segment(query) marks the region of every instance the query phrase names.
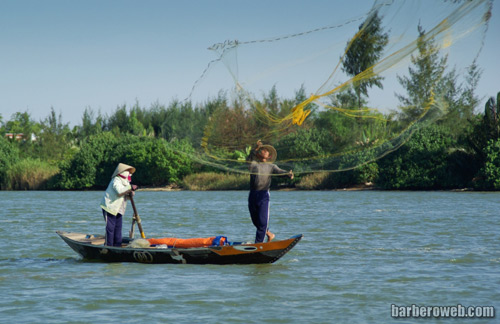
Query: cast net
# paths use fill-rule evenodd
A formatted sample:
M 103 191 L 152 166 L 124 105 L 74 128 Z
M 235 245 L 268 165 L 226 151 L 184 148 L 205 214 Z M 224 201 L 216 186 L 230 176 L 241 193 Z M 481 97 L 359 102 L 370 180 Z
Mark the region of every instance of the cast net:
M 343 4 L 335 5 L 338 19 L 317 28 L 256 40 L 231 40 L 212 45 L 209 49 L 217 55 L 194 85 L 189 99 L 196 95 L 222 99 L 211 109 L 199 152 L 193 157 L 200 163 L 235 172 L 248 172 L 247 155 L 258 140 L 274 146 L 278 153 L 277 165 L 299 172 L 340 171 L 352 169 L 380 158 L 397 149 L 408 140 L 415 131 L 439 119 L 446 111 L 449 105 L 444 79 L 451 69 L 458 78 L 465 75 L 480 53 L 491 15 L 492 1 L 482 0 L 429 1 L 379 0 L 363 13 L 342 12 Z

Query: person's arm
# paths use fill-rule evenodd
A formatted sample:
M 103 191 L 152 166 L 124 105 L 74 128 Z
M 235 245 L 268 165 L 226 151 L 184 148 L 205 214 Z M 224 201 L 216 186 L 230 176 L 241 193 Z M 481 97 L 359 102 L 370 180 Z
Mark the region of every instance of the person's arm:
M 294 178 L 294 175 L 292 170 L 286 171 L 282 169 L 275 165 L 273 165 L 273 170 L 272 170 L 274 174 L 286 175 L 292 179 Z
M 123 197 L 121 196 L 127 195 L 132 192 L 132 188 L 129 183 L 128 185 L 124 185 L 121 179 L 119 179 L 115 177 L 115 178 L 113 181 L 113 188 L 117 193 L 118 197 Z

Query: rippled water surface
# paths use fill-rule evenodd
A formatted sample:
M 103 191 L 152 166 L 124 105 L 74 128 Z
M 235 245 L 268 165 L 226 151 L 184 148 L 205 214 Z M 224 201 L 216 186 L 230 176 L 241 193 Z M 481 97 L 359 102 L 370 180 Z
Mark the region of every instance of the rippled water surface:
M 56 230 L 103 234 L 105 225 L 98 204 L 103 192 L 0 192 L 2 204 L 0 211 L 0 313 L 2 323 L 360 323 L 468 323 L 468 319 L 396 319 L 391 317 L 391 305 L 471 305 L 493 306 L 500 311 L 500 193 L 440 192 L 389 192 L 371 191 L 275 192 L 271 192 L 271 229 L 279 239 L 302 233 L 305 238 L 277 263 L 261 265 L 152 265 L 125 263 L 108 264 L 84 261 L 55 234 Z M 247 192 L 151 192 L 139 191 L 134 199 L 147 237 L 194 237 L 224 235 L 235 241 L 252 241 L 255 233 L 247 211 Z M 132 209 L 129 204 L 124 223 L 124 237 L 130 228 Z M 500 323 L 500 314 L 493 319 L 474 319 L 474 323 Z

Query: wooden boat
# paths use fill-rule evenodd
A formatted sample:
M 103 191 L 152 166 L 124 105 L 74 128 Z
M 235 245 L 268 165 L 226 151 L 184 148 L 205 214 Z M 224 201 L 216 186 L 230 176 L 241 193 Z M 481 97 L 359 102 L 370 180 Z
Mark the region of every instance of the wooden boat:
M 122 247 L 112 247 L 104 245 L 104 236 L 100 235 L 94 235 L 57 231 L 56 233 L 75 251 L 85 259 L 90 260 L 96 260 L 106 262 L 133 262 L 159 264 L 166 263 L 209 264 L 249 264 L 272 263 L 278 260 L 295 246 L 301 239 L 303 235 L 297 235 L 285 240 L 280 240 L 264 243 L 251 243 L 235 242 L 219 246 L 214 246 L 181 248 L 161 246 L 153 246 L 141 248 L 131 247 L 128 245 L 132 240 L 124 238 L 124 242 Z

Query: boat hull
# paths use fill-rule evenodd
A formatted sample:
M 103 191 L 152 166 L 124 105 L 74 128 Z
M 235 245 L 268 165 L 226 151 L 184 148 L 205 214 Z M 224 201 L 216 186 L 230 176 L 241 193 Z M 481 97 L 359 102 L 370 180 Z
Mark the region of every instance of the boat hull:
M 133 262 L 157 264 L 162 264 L 169 263 L 176 264 L 180 263 L 191 264 L 250 264 L 271 263 L 275 262 L 293 248 L 301 239 L 303 235 L 297 235 L 285 240 L 274 241 L 267 243 L 243 244 L 205 247 L 185 248 L 165 248 L 151 247 L 145 248 L 117 247 L 104 246 L 104 238 L 98 236 L 57 231 L 56 233 L 77 253 L 87 260 L 95 260 L 105 262 Z

